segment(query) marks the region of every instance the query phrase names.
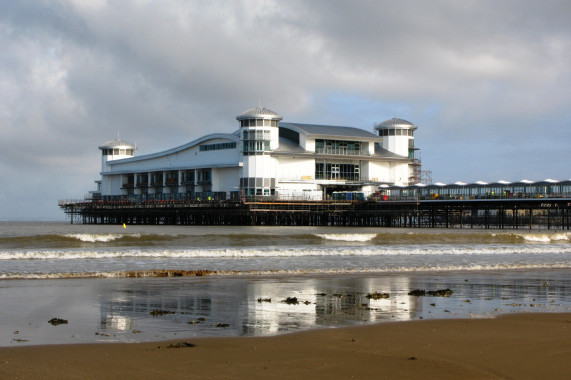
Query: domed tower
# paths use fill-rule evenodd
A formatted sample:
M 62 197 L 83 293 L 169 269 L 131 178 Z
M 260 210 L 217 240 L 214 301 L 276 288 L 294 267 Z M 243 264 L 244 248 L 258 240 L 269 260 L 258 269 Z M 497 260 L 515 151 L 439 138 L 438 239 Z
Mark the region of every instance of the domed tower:
M 277 171 L 277 161 L 269 155 L 271 152 L 279 147 L 279 133 L 278 122 L 283 119 L 279 114 L 263 107 L 255 107 L 245 111 L 236 117 L 240 125 L 240 133 L 241 147 L 243 155 L 243 162 L 242 175 L 240 181 L 240 187 L 246 196 L 270 196 L 275 195 Z
M 128 158 L 133 157 L 136 146 L 118 138 L 117 139 L 109 141 L 98 147 L 102 152 L 102 172 L 104 172 L 108 169 L 107 166 L 107 162 L 112 160 Z
M 421 166 L 420 157 L 414 152 L 418 150 L 414 143 L 414 132 L 418 127 L 409 121 L 397 118 L 392 118 L 376 125 L 374 129 L 378 131 L 378 135 L 383 138 L 382 147 L 387 150 L 402 156 L 406 156 L 411 160 L 409 164 L 409 173 L 408 184 L 412 184 L 420 182 Z
M 378 135 L 383 138 L 382 147 L 394 153 L 411 158 L 414 158 L 414 132 L 418 127 L 406 120 L 396 118 L 392 118 L 376 125 L 374 129 L 378 131 Z

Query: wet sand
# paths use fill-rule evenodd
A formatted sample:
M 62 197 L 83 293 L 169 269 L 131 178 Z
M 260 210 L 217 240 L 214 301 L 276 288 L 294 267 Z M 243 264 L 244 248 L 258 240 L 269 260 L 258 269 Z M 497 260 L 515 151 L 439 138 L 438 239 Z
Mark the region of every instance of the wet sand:
M 571 313 L 525 313 L 505 315 L 492 319 L 461 319 L 431 320 L 385 323 L 365 326 L 321 329 L 270 337 L 240 337 L 179 339 L 171 342 L 28 346 L 0 348 L 0 379 L 28 378 L 67 379 L 104 379 L 121 377 L 154 378 L 174 377 L 189 378 L 300 378 L 323 379 L 341 378 L 438 379 L 565 379 L 571 372 Z M 169 343 L 192 343 L 192 347 L 168 348 Z

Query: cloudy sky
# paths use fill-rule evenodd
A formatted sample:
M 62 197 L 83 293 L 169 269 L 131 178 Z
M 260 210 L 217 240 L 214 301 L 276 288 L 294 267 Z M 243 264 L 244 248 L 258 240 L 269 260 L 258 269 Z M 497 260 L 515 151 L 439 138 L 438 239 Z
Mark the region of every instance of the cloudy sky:
M 0 0 L 0 220 L 66 220 L 57 205 L 58 199 L 78 199 L 94 187 L 100 168 L 99 145 L 118 136 L 137 144 L 139 155 L 178 146 L 211 131 L 232 132 L 237 128 L 235 116 L 258 103 L 283 115 L 284 121 L 345 125 L 371 130 L 375 123 L 397 116 L 417 124 L 416 145 L 421 148 L 423 167 L 432 171 L 433 182 L 562 179 L 571 179 L 571 22 L 571 1 L 514 0 L 414 1 L 254 0 L 238 1 L 138 0 Z

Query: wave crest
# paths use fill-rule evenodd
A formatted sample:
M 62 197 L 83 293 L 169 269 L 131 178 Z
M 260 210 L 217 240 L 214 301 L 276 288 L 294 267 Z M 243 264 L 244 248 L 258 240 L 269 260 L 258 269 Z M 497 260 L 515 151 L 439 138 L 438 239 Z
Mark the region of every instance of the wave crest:
M 127 237 L 132 237 L 136 238 L 140 237 L 140 234 L 87 234 L 84 233 L 80 234 L 67 234 L 62 236 L 73 239 L 78 240 L 84 242 L 92 242 L 90 243 L 99 242 L 109 242 Z
M 326 240 L 340 241 L 359 242 L 365 242 L 370 241 L 378 235 L 374 233 L 372 234 L 314 234 L 314 235 Z

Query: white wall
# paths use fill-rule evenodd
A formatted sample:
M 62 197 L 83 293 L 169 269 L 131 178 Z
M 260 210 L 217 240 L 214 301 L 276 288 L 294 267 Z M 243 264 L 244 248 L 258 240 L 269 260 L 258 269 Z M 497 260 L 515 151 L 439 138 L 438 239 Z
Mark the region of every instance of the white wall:
M 391 182 L 393 179 L 391 175 L 390 168 L 390 162 L 381 162 L 369 161 L 367 167 L 368 165 L 368 180 L 374 181 L 385 182 Z
M 309 178 L 314 179 L 315 173 L 315 160 L 306 158 L 278 157 L 278 171 L 277 175 L 278 179 L 299 180 L 305 178 Z

